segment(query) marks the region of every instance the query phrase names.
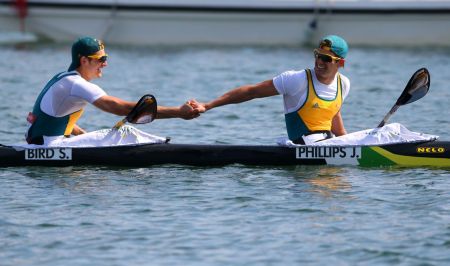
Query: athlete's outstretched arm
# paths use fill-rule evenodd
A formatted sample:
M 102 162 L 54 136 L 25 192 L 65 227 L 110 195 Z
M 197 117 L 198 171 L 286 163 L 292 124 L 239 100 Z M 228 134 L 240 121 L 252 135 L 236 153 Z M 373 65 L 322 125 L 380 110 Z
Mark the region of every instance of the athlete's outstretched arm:
M 126 116 L 132 109 L 135 106 L 136 102 L 133 102 L 125 101 L 119 98 L 113 96 L 107 95 L 105 95 L 96 100 L 93 104 L 93 105 L 102 110 L 111 113 L 121 116 Z
M 221 106 L 229 104 L 235 104 L 248 101 L 256 98 L 260 98 L 273 96 L 279 94 L 275 87 L 272 80 L 267 80 L 256 84 L 248 85 L 241 86 L 229 91 L 221 96 L 207 103 L 199 103 L 192 99 L 190 102 L 192 106 L 202 112 Z
M 126 116 L 133 108 L 136 104 L 136 102 L 125 101 L 119 98 L 112 96 L 106 95 L 101 97 L 93 103 L 93 105 L 104 111 L 115 114 L 121 116 Z M 186 103 L 178 107 L 174 107 L 158 106 L 156 119 L 167 118 L 173 118 L 192 119 L 197 117 L 200 115 L 198 110 L 196 110 L 192 107 Z

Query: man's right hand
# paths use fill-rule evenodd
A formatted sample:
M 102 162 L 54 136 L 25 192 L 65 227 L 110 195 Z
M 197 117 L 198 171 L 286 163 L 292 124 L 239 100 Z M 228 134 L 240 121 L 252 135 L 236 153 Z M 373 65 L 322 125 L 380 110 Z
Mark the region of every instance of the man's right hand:
M 193 109 L 198 111 L 199 113 L 203 113 L 207 111 L 206 106 L 206 104 L 205 103 L 201 103 L 195 100 L 196 99 L 192 99 L 188 101 L 187 104 L 189 104 Z
M 190 105 L 189 101 L 179 107 L 179 117 L 183 119 L 188 120 L 199 117 L 200 115 L 200 114 L 199 110 Z

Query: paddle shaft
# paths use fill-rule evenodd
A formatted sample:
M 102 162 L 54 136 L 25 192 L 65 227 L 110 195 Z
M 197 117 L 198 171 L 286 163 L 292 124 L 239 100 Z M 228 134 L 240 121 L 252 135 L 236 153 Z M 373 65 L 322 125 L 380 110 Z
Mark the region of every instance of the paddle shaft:
M 115 129 L 119 129 L 121 127 L 127 122 L 127 118 L 123 118 L 123 119 L 116 123 L 113 128 Z
M 379 124 L 378 127 L 383 127 L 386 123 L 389 118 L 395 113 L 400 106 L 416 101 L 426 95 L 429 89 L 430 83 L 430 76 L 428 71 L 426 68 L 422 68 L 417 70 L 410 79 L 405 88 L 400 96 L 397 100 L 395 104 Z
M 383 127 L 386 123 L 389 118 L 395 113 L 400 106 L 401 105 L 394 105 L 391 109 L 385 116 L 378 126 L 379 127 Z

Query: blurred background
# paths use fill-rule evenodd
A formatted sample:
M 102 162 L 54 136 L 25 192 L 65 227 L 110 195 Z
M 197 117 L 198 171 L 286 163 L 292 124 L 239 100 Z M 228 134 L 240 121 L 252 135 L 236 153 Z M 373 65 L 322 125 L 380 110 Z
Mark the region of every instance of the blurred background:
M 58 42 L 71 42 L 81 35 L 95 36 L 110 44 L 126 44 L 145 45 L 162 44 L 167 45 L 206 44 L 257 44 L 297 45 L 302 44 L 315 44 L 320 37 L 331 32 L 345 38 L 350 44 L 377 46 L 395 45 L 400 47 L 428 45 L 449 46 L 450 37 L 447 32 L 449 25 L 450 2 L 441 0 L 249 0 L 242 1 L 232 0 L 227 1 L 211 0 L 98 0 L 94 1 L 82 0 L 0 0 L 0 29 L 2 42 L 23 41 L 32 41 L 46 39 Z
M 45 167 L 13 167 L 0 169 L 0 265 L 352 265 L 449 265 L 450 227 L 450 190 L 448 169 L 333 167 L 329 166 L 269 167 L 233 165 L 222 167 L 195 167 L 164 165 L 139 168 L 124 168 L 95 166 L 55 168 Z M 71 44 L 78 37 L 88 35 L 104 40 L 109 57 L 102 78 L 93 80 L 109 94 L 133 101 L 148 93 L 155 95 L 160 105 L 177 106 L 192 98 L 208 101 L 237 86 L 268 80 L 285 71 L 314 67 L 313 49 L 323 35 L 336 34 L 346 39 L 350 47 L 345 67 L 339 71 L 351 80 L 351 90 L 342 108 L 344 122 L 348 132 L 376 127 L 398 98 L 413 73 L 425 66 L 431 73 L 431 90 L 423 99 L 400 108 L 388 122 L 399 122 L 413 131 L 439 135 L 442 140 L 450 140 L 449 90 L 450 64 L 450 1 L 266 0 L 115 0 L 24 0 L 0 1 L 0 144 L 23 143 L 27 116 L 40 92 L 51 77 L 67 69 L 71 60 Z M 277 96 L 214 109 L 191 121 L 177 119 L 159 120 L 136 127 L 152 134 L 172 137 L 172 143 L 275 144 L 276 138 L 286 135 L 282 97 Z M 89 131 L 111 127 L 121 118 L 88 106 L 78 124 Z

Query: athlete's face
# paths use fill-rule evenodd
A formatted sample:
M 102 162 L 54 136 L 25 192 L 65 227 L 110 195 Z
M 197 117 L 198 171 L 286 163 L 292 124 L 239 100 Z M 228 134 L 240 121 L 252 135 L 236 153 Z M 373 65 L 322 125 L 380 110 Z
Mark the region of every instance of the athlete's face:
M 98 78 L 102 77 L 102 68 L 107 66 L 107 55 L 104 50 L 99 51 L 93 55 L 89 56 L 86 57 L 88 62 L 87 61 L 86 68 L 86 73 L 89 77 L 91 79 Z
M 339 61 L 335 59 L 337 59 L 336 55 L 332 52 L 324 49 L 319 48 L 314 50 L 315 60 L 315 68 L 314 66 L 315 73 L 317 77 L 320 81 L 324 83 L 331 78 L 333 80 L 338 70 L 339 65 Z

